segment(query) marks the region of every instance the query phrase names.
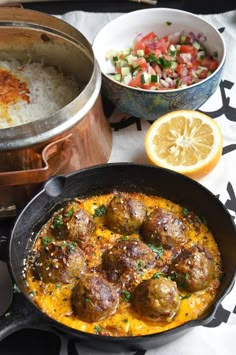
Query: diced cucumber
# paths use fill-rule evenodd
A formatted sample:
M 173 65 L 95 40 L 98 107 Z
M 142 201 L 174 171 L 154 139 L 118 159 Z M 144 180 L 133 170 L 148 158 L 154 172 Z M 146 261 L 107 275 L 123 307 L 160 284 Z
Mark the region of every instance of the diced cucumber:
M 196 74 L 199 75 L 204 71 L 207 70 L 207 67 L 202 66 L 198 66 L 198 69 L 196 70 Z
M 140 49 L 141 50 L 137 50 L 137 56 L 139 57 L 143 57 L 144 55 L 144 50 Z
M 126 58 L 127 62 L 131 65 L 133 65 L 133 62 L 137 60 L 137 56 L 133 56 L 132 54 L 128 55 Z
M 121 67 L 120 68 L 128 66 L 127 65 L 127 61 L 123 59 L 121 60 L 120 60 L 115 63 L 117 67 Z
M 174 70 L 175 70 L 178 64 L 176 61 L 171 61 L 171 65 L 170 68 Z
M 192 45 L 194 45 L 192 46 L 198 50 L 200 50 L 201 46 L 199 43 L 200 42 L 194 41 L 193 41 Z
M 151 77 L 149 73 L 145 72 L 141 75 L 141 83 L 144 84 L 149 84 L 151 79 Z
M 118 73 L 114 75 L 114 79 L 117 81 L 121 82 L 122 77 L 120 73 L 119 75 Z
M 122 82 L 127 85 L 129 84 L 129 83 L 132 79 L 132 75 L 133 74 L 129 73 L 127 75 L 123 77 Z
M 172 57 L 175 57 L 176 55 L 176 49 L 174 45 L 172 44 L 171 44 L 168 50 L 168 54 Z
M 110 59 L 110 60 L 114 57 L 118 56 L 119 55 L 117 50 L 111 50 L 107 52 L 106 55 L 106 59 Z
M 181 35 L 180 38 L 180 44 L 185 44 L 186 42 L 187 36 L 183 35 Z
M 178 44 L 176 46 L 176 51 L 179 51 L 181 46 Z
M 151 75 L 151 81 L 152 83 L 156 83 L 159 82 L 159 76 L 157 75 Z
M 197 54 L 197 59 L 199 60 L 203 60 L 205 57 L 205 51 L 199 51 Z
M 123 55 L 126 56 L 130 55 L 131 51 L 131 48 L 125 48 L 122 52 Z
M 130 72 L 130 67 L 129 67 L 125 66 L 127 67 L 123 67 L 122 66 L 121 71 L 122 76 L 125 76 L 129 74 Z

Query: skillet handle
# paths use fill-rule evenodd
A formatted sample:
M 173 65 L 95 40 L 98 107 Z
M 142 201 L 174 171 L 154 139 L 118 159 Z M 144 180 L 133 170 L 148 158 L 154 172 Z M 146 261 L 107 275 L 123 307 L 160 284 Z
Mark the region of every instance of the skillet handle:
M 20 329 L 27 328 L 32 328 L 51 331 L 49 327 L 50 323 L 46 318 L 43 313 L 37 310 L 37 308 L 32 305 L 21 292 L 16 292 L 18 293 L 14 293 L 13 301 L 7 311 L 0 318 L 0 340 L 1 342 L 4 338 Z

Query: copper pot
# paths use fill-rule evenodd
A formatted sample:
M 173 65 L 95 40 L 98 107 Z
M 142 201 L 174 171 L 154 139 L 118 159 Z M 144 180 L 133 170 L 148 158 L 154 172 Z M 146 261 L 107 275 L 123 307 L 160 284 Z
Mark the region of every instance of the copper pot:
M 72 172 L 81 168 L 107 162 L 111 153 L 112 136 L 110 127 L 103 112 L 100 93 L 101 83 L 101 74 L 90 44 L 87 40 L 78 30 L 61 20 L 49 15 L 34 11 L 16 8 L 3 8 L 0 12 L 0 59 L 14 58 L 21 60 L 30 57 L 34 61 L 42 60 L 49 65 L 59 65 L 65 73 L 69 73 L 77 77 L 79 81 L 83 83 L 83 88 L 80 94 L 69 104 L 51 116 L 25 124 L 0 130 L 0 216 L 5 217 L 24 205 L 38 189 L 41 183 L 47 180 L 50 176 Z

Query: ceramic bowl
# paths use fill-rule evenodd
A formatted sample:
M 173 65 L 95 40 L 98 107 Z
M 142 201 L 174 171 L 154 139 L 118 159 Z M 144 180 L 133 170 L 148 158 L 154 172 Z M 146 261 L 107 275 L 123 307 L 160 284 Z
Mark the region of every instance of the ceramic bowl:
M 133 116 L 150 120 L 154 120 L 163 114 L 178 109 L 198 109 L 216 90 L 221 78 L 226 56 L 226 50 L 224 41 L 221 34 L 215 27 L 199 16 L 185 11 L 167 8 L 153 8 L 151 9 L 137 10 L 120 16 L 105 25 L 98 33 L 93 43 L 93 50 L 101 69 L 103 79 L 102 88 L 102 94 L 107 98 L 122 111 Z M 152 31 L 160 38 L 164 36 L 183 31 L 186 33 L 203 34 L 204 42 L 203 44 L 209 54 L 214 55 L 217 53 L 218 67 L 212 74 L 202 81 L 187 87 L 183 88 L 164 90 L 146 90 L 127 86 L 112 79 L 108 74 L 115 71 L 110 61 L 106 59 L 107 53 L 112 50 L 119 50 L 131 47 L 136 36 L 141 33 L 144 35 Z

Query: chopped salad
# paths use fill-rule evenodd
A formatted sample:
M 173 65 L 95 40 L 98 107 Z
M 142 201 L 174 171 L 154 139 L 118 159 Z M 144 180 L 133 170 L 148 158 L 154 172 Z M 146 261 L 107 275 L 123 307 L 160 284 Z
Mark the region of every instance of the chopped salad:
M 202 43 L 205 39 L 201 32 L 197 35 L 191 32 L 189 34 L 177 33 L 160 38 L 153 31 L 145 35 L 140 34 L 135 38 L 133 47 L 119 51 L 113 50 L 107 53 L 106 59 L 111 61 L 114 67 L 114 73 L 109 74 L 110 77 L 119 82 L 127 85 L 133 87 L 150 90 L 164 90 L 182 88 L 189 86 L 204 79 L 213 73 L 219 65 L 217 58 L 217 52 L 212 56 L 208 54 Z

